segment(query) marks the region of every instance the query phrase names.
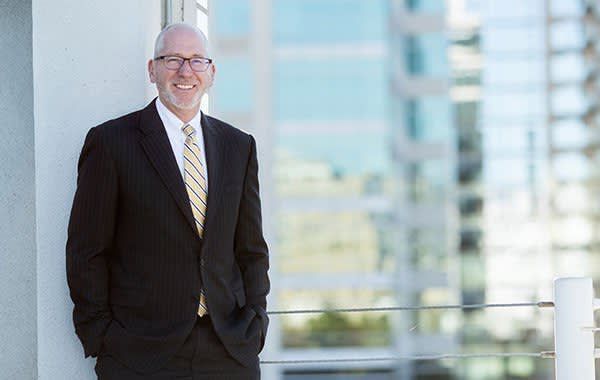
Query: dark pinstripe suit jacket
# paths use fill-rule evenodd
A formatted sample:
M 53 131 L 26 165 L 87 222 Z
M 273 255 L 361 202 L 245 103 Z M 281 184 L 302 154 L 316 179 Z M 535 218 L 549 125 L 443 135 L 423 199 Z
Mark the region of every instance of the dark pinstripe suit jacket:
M 85 357 L 94 356 L 104 350 L 139 372 L 147 373 L 161 368 L 181 346 L 195 323 L 200 288 L 205 290 L 209 310 L 216 332 L 231 355 L 244 365 L 253 364 L 263 345 L 268 323 L 266 312 L 266 296 L 269 290 L 267 246 L 262 234 L 256 149 L 253 137 L 223 122 L 203 114 L 201 119 L 209 179 L 207 212 L 203 239 L 198 238 L 184 183 L 154 101 L 145 108 L 91 129 L 87 135 L 79 161 L 77 186 L 69 224 L 66 251 L 67 276 L 71 299 L 74 303 L 73 318 L 76 332 L 84 347 Z

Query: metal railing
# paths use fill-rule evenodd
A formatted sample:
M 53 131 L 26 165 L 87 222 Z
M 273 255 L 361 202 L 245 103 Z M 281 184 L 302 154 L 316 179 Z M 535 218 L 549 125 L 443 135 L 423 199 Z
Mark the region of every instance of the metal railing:
M 429 360 L 508 357 L 530 357 L 555 360 L 556 380 L 590 380 L 595 379 L 595 366 L 594 359 L 600 356 L 600 350 L 594 349 L 594 333 L 600 330 L 594 326 L 594 310 L 600 308 L 600 300 L 593 297 L 593 287 L 591 278 L 560 278 L 554 281 L 554 301 L 547 301 L 524 303 L 496 303 L 461 305 L 402 306 L 390 307 L 338 308 L 285 310 L 269 311 L 268 315 L 284 315 L 337 312 L 341 313 L 368 312 L 411 311 L 449 309 L 468 310 L 490 308 L 505 308 L 528 307 L 549 308 L 554 307 L 555 320 L 554 331 L 555 351 L 531 352 L 464 353 L 445 353 L 426 355 L 323 359 L 281 360 L 261 360 L 261 364 L 300 364 L 389 361 L 420 361 Z

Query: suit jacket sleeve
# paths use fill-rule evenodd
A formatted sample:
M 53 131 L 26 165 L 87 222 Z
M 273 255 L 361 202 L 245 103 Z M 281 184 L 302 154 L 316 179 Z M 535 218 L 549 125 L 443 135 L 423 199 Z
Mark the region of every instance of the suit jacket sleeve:
M 71 298 L 74 304 L 73 319 L 76 333 L 83 345 L 85 357 L 97 355 L 100 350 L 104 334 L 111 320 L 111 314 L 108 301 L 109 295 L 108 283 L 109 277 L 108 262 L 107 258 L 113 237 L 117 204 L 117 175 L 114 163 L 103 145 L 99 128 L 92 128 L 87 135 L 79 160 L 77 186 L 68 228 L 68 237 L 66 249 L 66 269 Z
M 263 319 L 265 333 L 268 322 L 266 311 L 266 297 L 270 289 L 270 284 L 267 272 L 269 268 L 268 251 L 267 245 L 263 237 L 261 215 L 261 204 L 259 194 L 258 169 L 256 146 L 254 138 L 250 135 L 250 149 L 243 188 L 235 237 L 235 250 L 237 262 L 241 269 L 245 287 L 247 304 Z

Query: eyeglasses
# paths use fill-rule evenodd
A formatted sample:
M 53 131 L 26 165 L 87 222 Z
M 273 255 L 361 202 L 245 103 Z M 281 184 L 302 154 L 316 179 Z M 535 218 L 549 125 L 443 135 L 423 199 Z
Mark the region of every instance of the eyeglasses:
M 191 69 L 196 72 L 203 72 L 207 70 L 213 59 L 208 58 L 200 57 L 185 58 L 177 56 L 160 56 L 153 59 L 158 60 L 163 60 L 167 69 L 172 70 L 179 70 L 185 62 L 185 61 L 189 61 Z

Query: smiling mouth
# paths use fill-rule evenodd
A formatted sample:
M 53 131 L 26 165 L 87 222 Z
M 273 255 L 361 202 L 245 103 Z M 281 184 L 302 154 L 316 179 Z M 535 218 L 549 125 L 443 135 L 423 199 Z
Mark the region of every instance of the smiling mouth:
M 195 87 L 195 85 L 176 84 L 175 83 L 175 87 L 182 90 L 189 90 Z

